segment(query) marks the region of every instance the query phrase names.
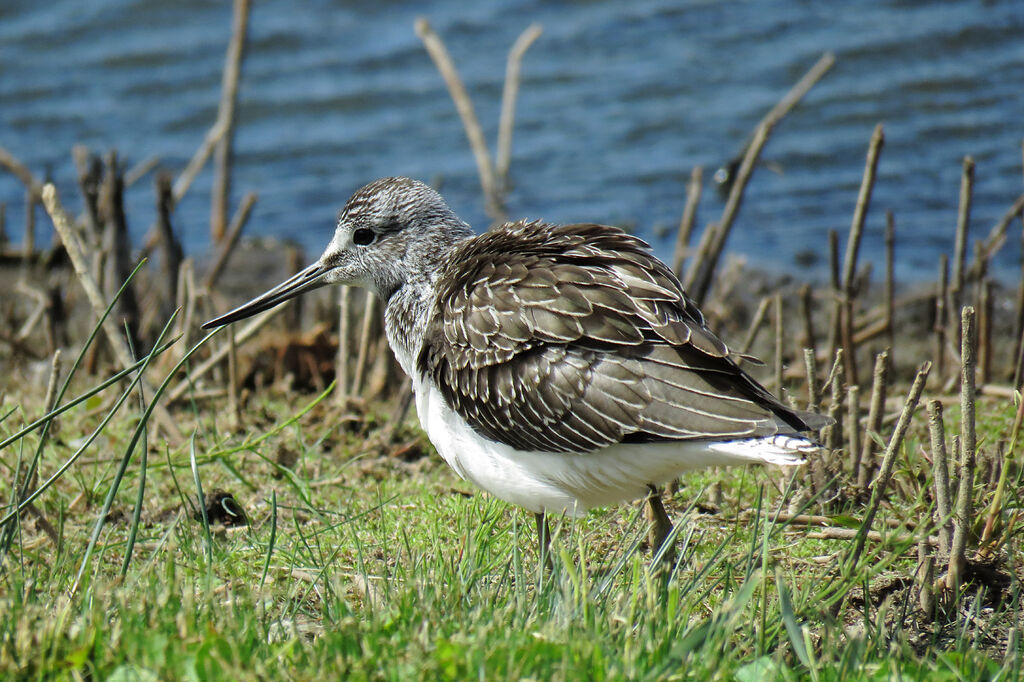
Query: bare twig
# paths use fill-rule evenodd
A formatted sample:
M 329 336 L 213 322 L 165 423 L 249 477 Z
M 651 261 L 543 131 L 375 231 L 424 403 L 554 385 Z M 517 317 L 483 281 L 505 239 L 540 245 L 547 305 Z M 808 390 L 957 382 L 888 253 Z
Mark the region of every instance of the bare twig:
M 817 380 L 817 364 L 814 350 L 810 348 L 804 348 L 804 355 L 808 392 L 808 411 L 816 412 L 819 408 L 820 392 Z
M 856 360 L 856 348 L 854 344 L 854 303 L 857 293 L 854 279 L 865 220 L 875 181 L 880 152 L 884 142 L 883 126 L 879 123 L 875 128 L 869 143 L 866 163 L 850 229 L 845 253 L 842 279 L 843 293 L 843 304 L 841 322 L 843 345 L 847 347 L 847 380 L 850 385 L 859 385 Z
M 249 192 L 245 196 L 233 216 L 227 231 L 227 237 L 221 241 L 216 260 L 203 280 L 203 287 L 208 291 L 212 290 L 217 280 L 222 273 L 239 239 L 241 232 L 246 224 L 253 207 L 258 197 L 255 193 Z
M 876 435 L 880 434 L 884 413 L 887 390 L 889 361 L 889 352 L 886 350 L 876 356 L 873 374 L 872 390 L 869 407 L 869 411 L 866 428 L 866 434 L 858 460 L 852 475 L 859 490 L 866 493 L 868 489 L 868 482 L 874 467 L 875 442 L 872 434 Z
M 713 275 L 739 209 L 746 188 L 762 149 L 774 127 L 804 96 L 834 63 L 834 56 L 830 53 L 825 53 L 818 61 L 757 125 L 734 181 L 708 250 L 707 256 L 701 264 L 701 270 L 697 275 L 689 293 L 699 305 L 704 302 L 713 280 Z
M 217 120 L 224 121 L 225 131 L 216 145 L 213 189 L 211 200 L 211 239 L 215 244 L 223 240 L 227 226 L 230 185 L 230 170 L 233 154 L 233 135 L 238 85 L 246 41 L 250 0 L 234 0 L 232 34 L 227 51 L 222 78 L 222 88 Z
M 926 361 L 919 369 L 887 447 L 872 489 L 871 497 L 863 523 L 858 531 L 854 548 L 849 557 L 847 567 L 851 569 L 858 563 L 866 539 L 891 477 L 896 458 L 930 371 L 931 363 Z
M 973 189 L 975 163 L 970 156 L 966 156 L 963 161 L 963 165 L 958 216 L 956 228 L 952 269 L 951 294 L 953 298 L 953 309 L 959 308 L 962 302 L 962 291 L 964 283 L 964 277 L 965 263 Z
M 774 337 L 775 342 L 774 357 L 774 387 L 777 395 L 782 396 L 783 382 L 783 361 L 784 339 L 783 310 L 783 301 L 781 293 L 776 293 L 774 297 Z
M 886 214 L 886 226 L 884 238 L 885 250 L 885 281 L 884 285 L 885 313 L 885 320 L 890 349 L 894 351 L 894 291 L 895 287 L 894 280 L 894 258 L 895 236 L 895 223 L 893 213 L 890 209 Z
M 352 388 L 352 395 L 361 395 L 369 354 L 369 350 L 373 326 L 376 316 L 376 306 L 377 300 L 376 296 L 367 291 L 364 306 L 364 314 L 354 378 Z
M 335 399 L 339 405 L 344 404 L 348 398 L 350 389 L 348 372 L 350 353 L 351 287 L 343 286 L 339 291 L 339 317 L 338 350 L 336 361 L 336 386 Z
M 940 381 L 945 376 L 946 340 L 947 318 L 946 311 L 946 303 L 949 295 L 948 288 L 948 276 L 949 266 L 947 254 L 940 254 L 939 280 L 935 300 L 935 317 L 934 330 L 935 338 L 933 358 Z
M 124 185 L 126 189 L 130 187 L 155 168 L 160 162 L 160 157 L 156 155 L 152 155 L 137 163 L 124 173 Z
M 813 325 L 812 310 L 812 294 L 810 284 L 804 283 L 800 288 L 798 295 L 802 325 L 802 346 L 806 349 L 810 349 L 812 353 L 816 352 L 816 345 Z
M 839 235 L 835 229 L 828 229 L 828 245 L 831 301 L 828 337 L 828 345 L 829 357 L 835 357 L 838 350 L 841 346 L 841 325 L 842 305 L 841 280 L 839 260 Z
M 741 353 L 749 353 L 764 322 L 769 307 L 772 301 L 771 297 L 765 296 L 761 300 L 748 328 L 747 333 L 741 346 Z
M 29 169 L 21 161 L 16 158 L 6 149 L 0 146 L 0 165 L 6 168 L 21 181 L 30 192 L 37 197 L 41 197 L 43 184 L 37 180 Z
M 940 541 L 940 550 L 943 555 L 949 555 L 952 543 L 952 507 L 950 497 L 950 485 L 947 454 L 943 420 L 943 410 L 941 402 L 937 400 L 932 400 L 928 402 L 928 407 L 933 467 L 933 480 L 936 496 L 936 508 L 938 519 L 938 529 Z
M 959 459 L 959 482 L 952 543 L 948 571 L 949 587 L 955 591 L 959 589 L 966 566 L 965 548 L 972 518 L 972 499 L 974 472 L 976 460 L 975 407 L 976 324 L 975 310 L 970 306 L 965 306 L 962 310 L 961 355 L 961 424 Z
M 672 264 L 673 272 L 681 279 L 683 265 L 687 256 L 690 238 L 696 218 L 696 214 L 702 191 L 702 167 L 698 165 L 693 168 L 689 182 L 687 186 L 686 201 L 678 230 Z
M 1008 228 L 1015 217 L 1024 215 L 1024 194 L 1021 194 L 991 229 L 988 235 L 979 245 L 979 249 L 968 273 L 968 277 L 976 279 L 980 276 L 986 262 L 998 251 L 1005 241 Z
M 861 457 L 860 434 L 860 415 L 859 386 L 850 384 L 847 394 L 848 420 L 848 446 L 851 463 L 850 471 L 855 480 Z
M 539 24 L 531 24 L 516 40 L 508 54 L 498 134 L 495 169 L 496 180 L 502 193 L 507 192 L 509 187 L 508 177 L 511 158 L 511 149 L 517 96 L 519 88 L 521 63 L 525 53 L 529 48 L 541 35 L 542 29 Z
M 167 285 L 168 302 L 172 304 L 177 302 L 177 287 L 180 267 L 184 256 L 181 245 L 174 233 L 171 223 L 171 214 L 173 210 L 172 182 L 169 175 L 160 172 L 156 178 L 157 214 L 157 225 L 163 254 L 162 267 Z
M 503 203 L 495 176 L 495 172 L 482 130 L 467 91 L 441 38 L 424 18 L 418 18 L 415 23 L 415 30 L 445 82 L 461 119 L 475 159 L 488 215 L 496 219 L 504 215 Z

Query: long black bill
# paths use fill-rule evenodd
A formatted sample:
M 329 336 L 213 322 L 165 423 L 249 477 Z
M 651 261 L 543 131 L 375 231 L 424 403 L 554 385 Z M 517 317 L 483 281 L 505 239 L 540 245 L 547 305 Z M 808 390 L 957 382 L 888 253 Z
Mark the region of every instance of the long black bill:
M 243 319 L 247 318 L 274 307 L 303 293 L 325 285 L 324 277 L 331 269 L 315 263 L 268 291 L 254 299 L 221 316 L 206 322 L 201 326 L 204 330 L 222 326 Z

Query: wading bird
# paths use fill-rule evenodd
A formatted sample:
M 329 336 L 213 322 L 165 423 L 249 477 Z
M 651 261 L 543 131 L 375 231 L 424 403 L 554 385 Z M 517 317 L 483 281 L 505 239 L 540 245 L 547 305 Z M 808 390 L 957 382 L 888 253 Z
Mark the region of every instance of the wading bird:
M 440 455 L 460 476 L 501 499 L 534 512 L 543 556 L 548 544 L 547 513 L 581 515 L 589 509 L 647 496 L 655 519 L 655 552 L 672 530 L 656 487 L 696 467 L 753 463 L 798 464 L 819 446 L 801 434 L 824 426 L 825 418 L 785 406 L 738 366 L 668 267 L 652 255 L 646 243 L 614 227 L 591 224 L 507 223 L 477 236 L 431 187 L 409 178 L 393 177 L 375 181 L 358 190 L 339 213 L 335 234 L 320 258 L 305 270 L 242 306 L 203 325 L 207 329 L 254 315 L 307 291 L 329 284 L 364 286 L 383 300 L 387 340 L 405 372 L 411 377 L 419 420 Z

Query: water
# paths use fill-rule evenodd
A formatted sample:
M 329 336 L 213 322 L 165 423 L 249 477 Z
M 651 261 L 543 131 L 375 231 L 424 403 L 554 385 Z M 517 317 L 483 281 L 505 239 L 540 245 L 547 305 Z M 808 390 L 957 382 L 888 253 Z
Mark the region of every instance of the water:
M 442 191 L 459 214 L 479 228 L 487 225 L 472 155 L 448 92 L 412 29 L 415 16 L 427 16 L 449 46 L 491 144 L 495 137 L 507 48 L 530 22 L 541 22 L 545 32 L 525 57 L 513 148 L 511 216 L 631 225 L 668 258 L 691 167 L 703 164 L 706 177 L 739 151 L 756 122 L 827 49 L 837 54 L 834 68 L 776 129 L 751 184 L 728 248 L 761 267 L 798 270 L 794 258 L 803 251 L 819 254 L 817 264 L 800 276 L 822 275 L 827 229 L 848 230 L 871 130 L 881 121 L 887 135 L 861 257 L 880 266 L 885 209 L 895 212 L 899 279 L 934 278 L 938 254 L 952 248 L 962 156 L 971 154 L 978 164 L 971 236 L 981 238 L 1022 190 L 1021 140 L 1024 135 L 1024 2 L 668 2 L 664 0 L 563 2 L 504 0 L 489 3 L 337 2 L 255 2 L 239 102 L 232 206 L 249 190 L 260 194 L 246 234 L 295 238 L 313 258 L 330 239 L 335 212 L 354 189 L 377 176 L 400 174 L 443 183 Z M 155 154 L 175 173 L 182 168 L 215 118 L 231 15 L 230 2 L 111 0 L 104 2 L 6 0 L 0 7 L 0 143 L 42 176 L 50 173 L 69 206 L 79 206 L 69 149 L 78 142 L 100 151 L 116 147 L 129 165 Z M 205 171 L 175 214 L 175 225 L 190 252 L 207 250 L 211 172 Z M 154 216 L 151 177 L 128 190 L 128 218 L 137 241 Z M 11 176 L 0 172 L 0 201 L 7 202 L 8 229 L 17 240 L 23 220 L 23 189 Z M 1017 277 L 1019 221 L 995 264 L 1002 276 Z M 719 216 L 722 199 L 706 189 L 699 224 Z

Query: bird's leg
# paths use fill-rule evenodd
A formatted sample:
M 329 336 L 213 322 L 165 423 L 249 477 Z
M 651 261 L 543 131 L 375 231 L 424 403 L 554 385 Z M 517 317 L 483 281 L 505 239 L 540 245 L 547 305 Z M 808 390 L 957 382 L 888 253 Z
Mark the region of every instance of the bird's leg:
M 538 512 L 534 515 L 537 529 L 539 546 L 539 560 L 543 562 L 548 569 L 552 570 L 552 561 L 550 553 L 550 529 L 547 521 L 545 512 Z
M 649 534 L 649 543 L 652 549 L 652 554 L 656 555 L 671 534 L 673 527 L 665 509 L 660 493 L 657 487 L 652 484 L 648 486 L 650 492 L 647 498 L 647 516 L 652 525 Z M 661 557 L 663 565 L 671 565 L 675 558 L 675 550 L 673 546 L 666 550 Z

